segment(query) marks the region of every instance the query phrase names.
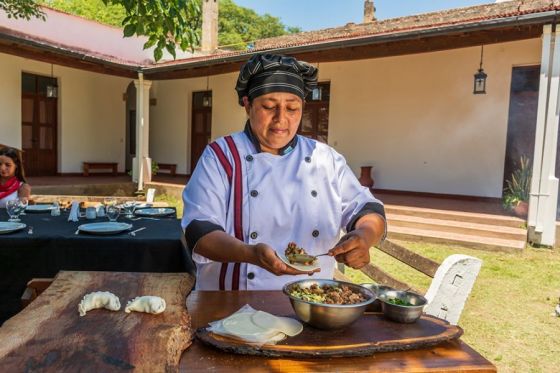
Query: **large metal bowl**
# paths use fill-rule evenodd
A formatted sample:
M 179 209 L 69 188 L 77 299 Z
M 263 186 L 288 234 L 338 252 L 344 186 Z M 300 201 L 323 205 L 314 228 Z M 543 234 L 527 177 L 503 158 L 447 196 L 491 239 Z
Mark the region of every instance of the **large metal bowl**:
M 412 292 L 392 290 L 385 292 L 378 297 L 381 302 L 382 310 L 384 315 L 391 320 L 403 323 L 412 323 L 421 317 L 424 308 L 427 303 L 427 299 L 418 294 Z M 410 306 L 393 304 L 388 301 L 391 299 L 399 299 L 411 304 Z
M 351 324 L 359 318 L 364 312 L 366 307 L 376 299 L 375 294 L 369 290 L 359 285 L 335 280 L 321 279 L 307 279 L 293 282 L 287 284 L 283 287 L 283 291 L 288 297 L 295 312 L 299 319 L 310 325 L 320 329 L 338 329 L 343 328 Z M 309 302 L 293 296 L 290 293 L 293 287 L 297 285 L 303 288 L 309 287 L 314 284 L 321 286 L 328 285 L 340 286 L 344 285 L 348 286 L 352 291 L 361 293 L 367 300 L 360 303 L 348 305 L 340 305 Z

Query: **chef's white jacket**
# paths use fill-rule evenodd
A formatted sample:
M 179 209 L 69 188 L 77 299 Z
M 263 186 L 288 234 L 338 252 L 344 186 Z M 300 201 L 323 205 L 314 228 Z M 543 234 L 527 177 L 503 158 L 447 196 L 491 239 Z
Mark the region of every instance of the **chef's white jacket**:
M 307 275 L 291 276 L 277 276 L 260 267 L 245 263 L 238 264 L 237 273 L 234 263 L 224 264 L 215 262 L 196 253 L 196 241 L 217 228 L 235 236 L 234 223 L 236 204 L 238 208 L 238 219 L 242 219 L 242 238 L 247 244 L 266 243 L 280 253 L 284 251 L 289 242 L 294 242 L 311 254 L 324 254 L 338 242 L 340 231 L 351 229 L 359 217 L 369 213 L 378 213 L 384 217 L 383 205 L 367 188 L 362 186 L 346 163 L 345 159 L 330 146 L 299 135 L 293 149 L 285 155 L 276 155 L 258 151 L 245 132 L 237 132 L 230 137 L 239 155 L 237 165 L 232 151 L 225 138 L 218 139 L 213 146 L 219 146 L 227 160 L 226 167 L 212 146 L 207 146 L 183 192 L 184 211 L 182 225 L 197 268 L 196 288 L 200 290 L 220 290 L 220 276 L 223 290 L 277 290 L 290 281 L 311 278 Z M 323 255 L 320 259 L 321 272 L 314 274 L 314 278 L 332 278 L 336 262 L 333 257 Z M 226 170 L 229 163 L 230 169 L 231 182 Z M 239 278 L 238 284 L 234 279 Z

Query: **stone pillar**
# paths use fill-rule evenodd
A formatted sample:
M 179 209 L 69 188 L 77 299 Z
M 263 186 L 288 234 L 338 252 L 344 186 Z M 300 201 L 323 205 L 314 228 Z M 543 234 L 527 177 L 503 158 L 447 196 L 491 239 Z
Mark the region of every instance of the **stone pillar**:
M 204 52 L 211 52 L 215 51 L 218 47 L 218 0 L 203 0 L 202 5 L 202 31 L 201 50 Z
M 151 159 L 149 156 L 149 93 L 152 82 L 143 80 L 143 75 L 138 78 L 140 79 L 133 81 L 137 91 L 136 98 L 136 155 L 133 160 L 133 181 L 138 182 L 138 190 L 142 190 L 144 183 L 151 181 Z M 142 160 L 141 164 L 138 160 Z
M 472 289 L 481 267 L 482 263 L 480 259 L 465 255 L 459 254 L 453 254 L 446 258 L 438 268 L 435 274 L 429 289 L 424 296 L 428 300 L 428 304 L 424 309 L 425 313 L 447 320 L 451 325 L 457 325 L 466 301 Z
M 556 237 L 556 221 L 559 181 L 555 174 L 555 165 L 557 149 L 558 125 L 560 117 L 560 33 L 558 29 L 553 35 L 551 25 L 544 25 L 542 41 L 541 71 L 535 140 L 532 177 L 529 205 L 528 224 L 528 235 L 529 241 L 541 245 L 554 246 Z
M 376 8 L 375 8 L 373 0 L 365 0 L 364 5 L 364 14 L 363 23 L 370 23 L 376 21 L 375 12 Z

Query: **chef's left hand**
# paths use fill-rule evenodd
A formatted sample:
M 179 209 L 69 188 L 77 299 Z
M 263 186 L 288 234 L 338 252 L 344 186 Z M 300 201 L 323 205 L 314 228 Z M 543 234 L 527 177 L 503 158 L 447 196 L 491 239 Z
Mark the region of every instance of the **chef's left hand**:
M 329 255 L 335 257 L 337 261 L 355 269 L 359 269 L 370 263 L 369 248 L 379 241 L 384 232 L 385 227 L 385 223 L 382 217 L 376 214 L 369 214 L 360 218 L 356 224 L 356 229 L 348 233 L 341 238 L 335 247 L 329 251 Z

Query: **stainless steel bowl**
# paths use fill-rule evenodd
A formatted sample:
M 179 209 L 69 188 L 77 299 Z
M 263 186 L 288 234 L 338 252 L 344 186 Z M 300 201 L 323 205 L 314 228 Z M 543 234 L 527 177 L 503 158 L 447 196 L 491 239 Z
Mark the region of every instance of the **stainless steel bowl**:
M 372 291 L 376 295 L 376 299 L 370 304 L 366 308 L 365 312 L 382 312 L 382 308 L 381 303 L 379 299 L 379 296 L 387 291 L 395 290 L 389 286 L 371 283 L 364 283 L 360 286 L 362 286 Z
M 427 299 L 418 294 L 412 292 L 392 290 L 391 291 L 387 291 L 379 296 L 379 300 L 381 301 L 382 309 L 383 314 L 391 320 L 403 323 L 413 323 L 421 317 L 424 307 L 427 303 Z M 394 304 L 389 302 L 388 299 L 399 299 L 412 305 L 409 306 Z
M 292 282 L 287 284 L 283 287 L 283 291 L 289 298 L 293 308 L 298 318 L 312 326 L 321 329 L 339 329 L 348 326 L 358 319 L 364 312 L 366 307 L 376 299 L 375 294 L 369 290 L 359 285 L 340 281 L 324 279 L 308 279 Z M 328 285 L 340 286 L 344 285 L 348 286 L 352 291 L 361 293 L 367 300 L 358 304 L 344 305 L 327 304 L 305 301 L 290 294 L 293 287 L 297 285 L 303 288 L 309 287 L 314 284 L 321 286 Z

